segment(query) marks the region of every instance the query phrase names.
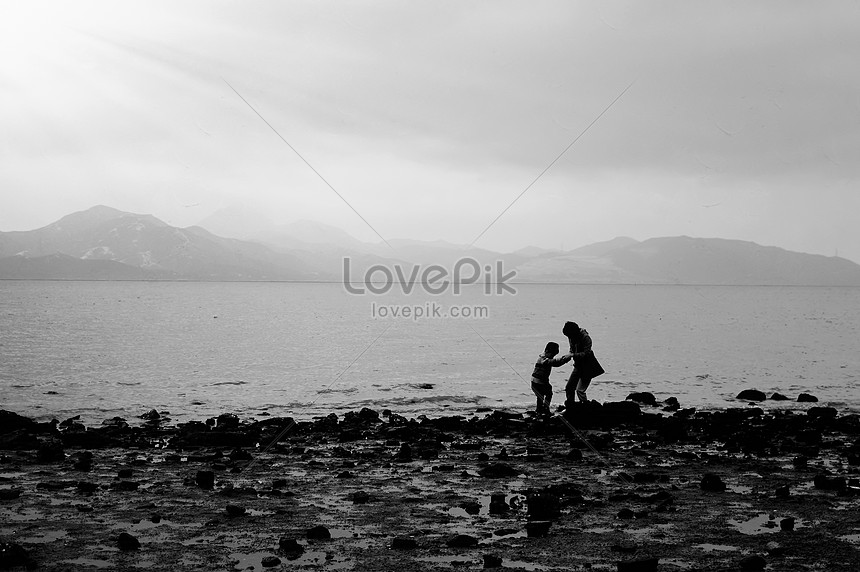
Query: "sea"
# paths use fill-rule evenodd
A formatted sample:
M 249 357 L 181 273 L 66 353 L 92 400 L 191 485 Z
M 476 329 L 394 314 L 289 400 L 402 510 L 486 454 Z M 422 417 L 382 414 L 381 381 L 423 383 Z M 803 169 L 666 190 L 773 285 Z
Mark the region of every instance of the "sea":
M 474 415 L 492 408 L 527 412 L 535 403 L 529 382 L 534 362 L 549 340 L 566 347 L 561 330 L 566 320 L 575 321 L 590 333 L 595 354 L 607 372 L 593 381 L 587 396 L 601 402 L 624 400 L 632 392 L 649 391 L 660 401 L 676 396 L 682 406 L 708 410 L 751 406 L 735 397 L 744 388 L 784 394 L 791 400 L 759 402 L 764 409 L 810 407 L 795 400 L 803 392 L 843 412 L 860 412 L 860 288 L 830 287 L 515 284 L 513 293 L 478 284 L 433 293 L 419 286 L 408 290 L 397 285 L 378 294 L 365 289 L 349 291 L 340 283 L 214 282 L 0 281 L 0 408 L 45 421 L 77 416 L 90 425 L 118 416 L 132 421 L 154 408 L 176 422 L 200 420 L 228 412 L 247 420 L 286 415 L 301 420 L 367 408 L 410 416 Z M 569 364 L 553 370 L 554 404 L 562 403 L 565 382 L 572 368 Z

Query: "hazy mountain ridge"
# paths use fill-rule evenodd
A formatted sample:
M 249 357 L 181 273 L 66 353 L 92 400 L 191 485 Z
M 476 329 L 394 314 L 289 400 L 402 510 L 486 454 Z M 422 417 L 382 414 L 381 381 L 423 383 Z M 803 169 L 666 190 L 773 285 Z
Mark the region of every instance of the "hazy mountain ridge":
M 175 228 L 151 215 L 128 213 L 102 205 L 66 216 L 45 227 L 29 231 L 0 232 L 0 279 L 191 280 L 267 280 L 340 281 L 344 279 L 344 258 L 349 258 L 349 280 L 362 282 L 369 267 L 399 265 L 406 277 L 414 266 L 440 265 L 450 272 L 457 260 L 471 256 L 483 268 L 490 264 L 493 272 L 517 273 L 509 282 L 540 282 L 622 284 L 809 285 L 860 286 L 860 266 L 846 259 L 799 253 L 745 241 L 713 238 L 663 237 L 640 241 L 623 236 L 564 252 L 533 247 L 506 254 L 442 241 L 391 240 L 374 244 L 361 242 L 337 228 L 307 221 L 292 225 L 302 237 L 285 234 L 291 225 L 281 225 L 279 233 L 271 233 L 272 226 L 263 226 L 270 240 L 249 241 L 219 236 L 200 226 Z M 230 226 L 223 215 L 220 224 Z

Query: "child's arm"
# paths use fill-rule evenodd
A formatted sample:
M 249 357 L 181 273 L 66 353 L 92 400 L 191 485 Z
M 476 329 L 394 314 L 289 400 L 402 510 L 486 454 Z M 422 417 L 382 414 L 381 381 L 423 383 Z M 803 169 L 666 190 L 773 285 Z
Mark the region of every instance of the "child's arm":
M 570 361 L 572 357 L 571 354 L 567 354 L 552 358 L 549 362 L 552 367 L 558 367 L 563 365 Z

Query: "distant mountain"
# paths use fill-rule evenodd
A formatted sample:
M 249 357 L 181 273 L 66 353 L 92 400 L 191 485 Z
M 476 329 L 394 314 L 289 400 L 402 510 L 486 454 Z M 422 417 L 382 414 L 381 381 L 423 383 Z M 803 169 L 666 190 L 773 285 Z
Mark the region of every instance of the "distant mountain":
M 340 281 L 344 279 L 344 258 L 349 260 L 349 279 L 354 282 L 363 281 L 369 268 L 379 264 L 392 271 L 398 264 L 405 278 L 412 276 L 413 266 L 440 265 L 451 273 L 456 262 L 468 256 L 477 261 L 482 275 L 491 264 L 492 273 L 517 271 L 511 282 L 596 283 L 627 284 L 860 285 L 860 265 L 841 258 L 798 253 L 745 241 L 709 238 L 665 237 L 642 241 L 621 237 L 563 252 L 530 247 L 508 254 L 441 241 L 391 240 L 386 243 L 364 243 L 333 227 L 307 221 L 273 228 L 262 221 L 261 230 L 279 228 L 285 232 L 265 243 L 221 237 L 199 226 L 175 228 L 150 215 L 127 213 L 103 205 L 63 217 L 48 226 L 30 231 L 0 232 L 0 279 L 231 280 L 309 280 Z M 378 272 L 372 278 L 382 280 L 385 274 Z M 474 268 L 470 266 L 465 277 L 470 279 Z
M 544 256 L 533 258 L 518 267 L 516 281 L 529 282 L 619 283 L 669 284 L 756 285 L 860 286 L 860 266 L 846 259 L 793 252 L 779 248 L 762 246 L 748 241 L 680 236 L 655 238 L 640 242 L 627 238 L 620 238 L 590 245 L 555 256 Z
M 99 206 L 64 217 L 45 227 L 36 230 L 0 233 L 0 277 L 66 278 L 127 279 L 131 275 L 146 278 L 166 278 L 201 280 L 279 280 L 312 279 L 319 276 L 318 270 L 289 253 L 276 252 L 262 245 L 216 236 L 201 228 L 193 227 L 182 229 L 171 226 L 152 216 L 124 212 L 104 206 Z M 111 262 L 116 264 L 87 265 L 75 264 L 58 254 L 77 260 Z M 13 256 L 16 260 L 1 260 Z

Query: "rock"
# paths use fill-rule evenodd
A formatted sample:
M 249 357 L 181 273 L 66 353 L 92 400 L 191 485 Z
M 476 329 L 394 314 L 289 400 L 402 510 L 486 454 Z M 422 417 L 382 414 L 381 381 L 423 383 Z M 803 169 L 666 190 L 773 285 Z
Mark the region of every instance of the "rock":
M 758 555 L 753 555 L 742 559 L 739 563 L 739 566 L 742 571 L 759 571 L 764 570 L 767 564 L 765 559 Z
M 120 481 L 116 486 L 117 490 L 127 492 L 136 491 L 139 487 L 139 483 L 132 481 Z
M 417 548 L 417 542 L 414 538 L 408 537 L 395 537 L 392 541 L 391 547 L 394 549 L 403 550 L 408 550 Z
M 789 485 L 785 485 L 777 488 L 775 492 L 775 496 L 782 499 L 789 498 L 791 494 Z
M 483 568 L 497 568 L 502 567 L 502 558 L 496 555 L 485 554 L 483 557 Z
M 652 406 L 656 406 L 657 402 L 655 397 L 652 393 L 648 392 L 634 392 L 627 395 L 626 400 L 633 401 L 642 404 Z
M 18 489 L 10 488 L 12 489 L 0 489 L 0 501 L 4 501 L 13 500 L 19 498 L 22 491 Z
M 288 559 L 297 559 L 304 551 L 304 547 L 293 538 L 283 537 L 279 539 L 279 550 L 286 554 Z
M 478 539 L 472 536 L 464 534 L 458 534 L 446 542 L 446 546 L 453 548 L 466 548 L 473 547 L 478 545 Z
M 776 392 L 771 395 L 770 399 L 776 401 L 785 401 L 790 399 L 786 396 L 777 392 Z
M 273 556 L 267 556 L 262 558 L 261 562 L 262 568 L 268 568 L 277 566 L 281 564 L 280 558 Z
M 847 487 L 847 482 L 844 477 L 832 476 L 834 477 L 822 474 L 814 476 L 814 486 L 819 489 L 837 491 L 844 491 Z
M 353 504 L 364 504 L 368 503 L 370 499 L 370 495 L 366 491 L 360 490 L 352 493 L 351 498 Z
M 328 528 L 322 525 L 319 525 L 307 530 L 306 535 L 308 539 L 321 540 L 326 540 L 331 539 L 331 534 Z
M 152 408 L 150 411 L 139 416 L 139 418 L 150 421 L 159 420 L 161 416 L 156 409 Z
M 132 477 L 133 475 L 133 470 L 129 468 L 123 468 L 125 469 L 120 469 L 118 472 L 118 477 L 121 479 L 128 479 Z
M 651 558 L 646 558 L 623 561 L 616 563 L 618 572 L 656 572 L 658 565 L 660 559 L 653 557 Z
M 83 493 L 88 494 L 95 492 L 100 486 L 96 483 L 84 481 L 79 481 L 76 486 L 79 491 Z
M 546 520 L 535 520 L 526 522 L 526 530 L 528 538 L 546 537 L 553 522 Z
M 482 468 L 478 471 L 480 476 L 487 478 L 497 478 L 514 477 L 519 475 L 520 471 L 510 465 L 503 463 L 494 463 Z
M 796 401 L 800 403 L 804 402 L 809 403 L 818 402 L 818 398 L 810 394 L 806 393 L 800 393 Z
M 724 492 L 726 489 L 726 485 L 719 476 L 713 473 L 708 473 L 703 476 L 699 487 L 703 490 L 713 492 Z
M 625 507 L 618 512 L 617 515 L 618 518 L 626 520 L 634 518 L 635 514 L 633 510 Z
M 241 506 L 232 504 L 228 504 L 225 509 L 228 516 L 232 518 L 241 516 L 246 513 L 246 508 Z
M 736 397 L 736 398 L 740 400 L 751 401 L 766 401 L 766 395 L 764 392 L 754 389 L 747 389 L 740 392 Z
M 119 534 L 118 541 L 118 545 L 120 550 L 125 551 L 135 550 L 139 549 L 141 545 L 137 538 L 127 532 L 123 532 Z
M 506 501 L 506 497 L 504 493 L 495 493 L 491 495 L 489 507 L 489 514 L 494 515 L 499 515 L 509 513 L 510 507 Z
M 813 419 L 831 421 L 837 417 L 837 410 L 832 407 L 827 407 L 813 406 L 807 412 L 807 416 Z
M 411 448 L 408 443 L 402 443 L 398 452 L 395 457 L 396 461 L 407 462 L 412 461 L 412 452 Z
M 480 513 L 481 507 L 480 503 L 473 501 L 467 501 L 460 504 L 459 508 L 463 509 L 467 514 L 472 515 L 477 515 Z
M 215 475 L 213 471 L 199 470 L 196 475 L 195 482 L 197 486 L 203 489 L 211 489 L 214 487 Z
M 780 520 L 780 529 L 783 531 L 793 531 L 795 524 L 795 519 L 792 517 L 788 517 Z
M 766 550 L 768 554 L 773 557 L 777 557 L 785 555 L 785 549 L 780 543 L 776 542 L 768 542 L 766 545 Z
M 565 456 L 567 460 L 574 461 L 579 461 L 583 459 L 583 452 L 579 449 L 571 449 Z
M 560 499 L 558 495 L 547 492 L 539 492 L 535 493 L 531 493 L 527 495 L 527 512 L 529 520 L 533 520 L 540 521 L 557 519 L 560 513 Z

